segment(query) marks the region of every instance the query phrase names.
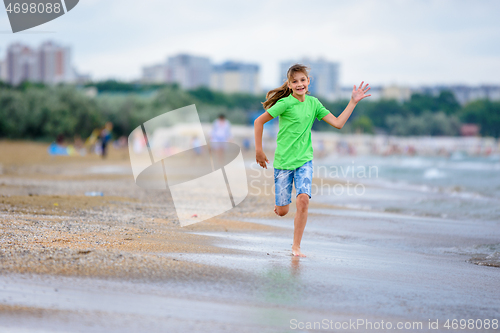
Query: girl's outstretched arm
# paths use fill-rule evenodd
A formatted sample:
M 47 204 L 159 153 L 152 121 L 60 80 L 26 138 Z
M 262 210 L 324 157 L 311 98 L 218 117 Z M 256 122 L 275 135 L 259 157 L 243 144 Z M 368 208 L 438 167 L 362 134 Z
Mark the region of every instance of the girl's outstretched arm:
M 269 163 L 269 161 L 263 151 L 262 147 L 263 125 L 274 118 L 266 111 L 254 121 L 255 140 L 256 156 L 256 162 L 263 168 L 267 169 L 267 165 L 266 162 Z
M 358 102 L 367 97 L 371 96 L 371 94 L 366 95 L 365 93 L 372 88 L 368 87 L 367 83 L 363 89 L 364 80 L 356 90 L 355 84 L 354 86 L 350 102 L 342 113 L 337 117 L 330 113 L 321 119 L 337 129 L 341 129 L 345 124 L 352 113 L 354 109 Z

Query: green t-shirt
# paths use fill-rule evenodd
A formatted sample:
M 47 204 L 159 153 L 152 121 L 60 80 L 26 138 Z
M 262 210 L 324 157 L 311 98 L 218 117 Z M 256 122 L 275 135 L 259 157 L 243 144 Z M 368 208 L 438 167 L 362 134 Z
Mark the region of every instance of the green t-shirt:
M 279 99 L 271 108 L 266 111 L 274 118 L 279 116 L 279 131 L 277 137 L 277 146 L 273 164 L 273 168 L 280 169 L 294 170 L 313 159 L 313 151 L 311 137 L 311 129 L 315 119 L 321 120 L 325 116 L 330 113 L 320 102 L 317 98 L 307 95 L 305 97 L 305 101 L 301 102 L 292 95 Z

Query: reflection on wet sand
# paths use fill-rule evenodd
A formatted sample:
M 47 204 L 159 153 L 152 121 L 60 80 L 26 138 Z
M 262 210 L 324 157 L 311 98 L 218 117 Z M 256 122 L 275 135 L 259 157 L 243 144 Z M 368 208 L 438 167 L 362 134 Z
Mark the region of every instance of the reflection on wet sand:
M 292 256 L 291 259 L 291 267 L 290 271 L 293 276 L 299 277 L 301 272 L 300 262 L 301 258 L 300 257 Z

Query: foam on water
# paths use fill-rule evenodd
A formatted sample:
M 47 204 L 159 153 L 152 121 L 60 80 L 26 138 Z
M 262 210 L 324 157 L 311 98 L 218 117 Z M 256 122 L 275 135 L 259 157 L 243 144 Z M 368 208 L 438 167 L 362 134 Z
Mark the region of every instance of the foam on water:
M 481 266 L 485 266 L 500 267 L 500 243 L 491 243 L 487 244 L 480 244 L 469 246 L 464 246 L 445 248 L 439 248 L 439 251 L 443 253 L 452 253 L 466 256 L 468 257 L 467 261 Z

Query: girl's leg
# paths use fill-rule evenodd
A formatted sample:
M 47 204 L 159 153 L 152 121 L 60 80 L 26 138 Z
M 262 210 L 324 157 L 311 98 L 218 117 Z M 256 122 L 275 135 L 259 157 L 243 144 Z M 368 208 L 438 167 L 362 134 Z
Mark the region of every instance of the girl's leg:
M 309 196 L 305 193 L 302 193 L 297 196 L 296 203 L 297 207 L 297 211 L 294 222 L 294 235 L 292 248 L 292 252 L 294 256 L 306 257 L 300 250 L 301 241 L 303 234 L 307 221 L 309 200 Z
M 283 206 L 279 206 L 275 205 L 274 211 L 277 215 L 281 217 L 286 215 L 288 213 L 290 204 Z
M 294 177 L 294 181 L 297 195 L 296 199 L 297 211 L 294 222 L 294 236 L 292 248 L 292 252 L 294 256 L 306 257 L 300 250 L 300 246 L 304 230 L 307 222 L 309 201 L 312 193 L 311 192 L 312 177 L 313 173 L 312 161 L 310 161 L 295 170 Z

